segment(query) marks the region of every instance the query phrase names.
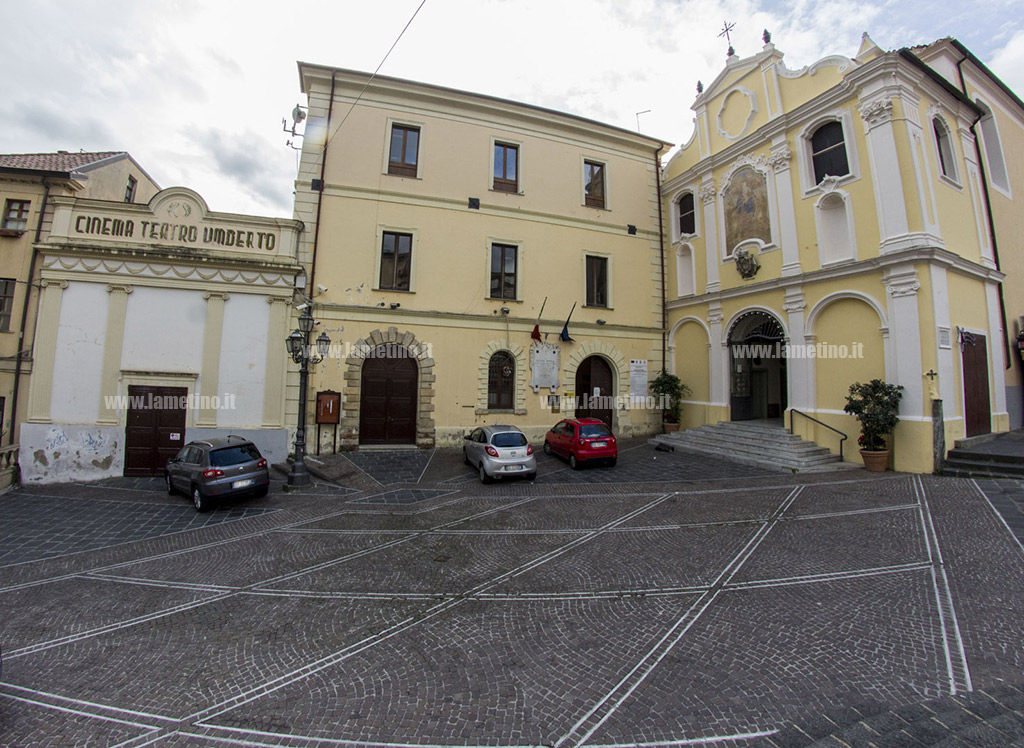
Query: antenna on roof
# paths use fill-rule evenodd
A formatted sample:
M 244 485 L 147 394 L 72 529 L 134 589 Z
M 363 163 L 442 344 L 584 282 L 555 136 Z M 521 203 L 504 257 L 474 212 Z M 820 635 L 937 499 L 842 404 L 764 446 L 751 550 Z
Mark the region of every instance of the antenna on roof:
M 290 129 L 287 124 L 287 119 L 282 118 L 282 123 L 283 131 L 290 134 L 295 138 L 304 136 L 304 133 L 296 133 L 296 127 L 307 118 L 306 108 L 297 103 L 291 113 L 292 123 Z M 292 140 L 288 140 L 287 145 L 296 150 L 301 150 L 301 148 L 294 146 Z

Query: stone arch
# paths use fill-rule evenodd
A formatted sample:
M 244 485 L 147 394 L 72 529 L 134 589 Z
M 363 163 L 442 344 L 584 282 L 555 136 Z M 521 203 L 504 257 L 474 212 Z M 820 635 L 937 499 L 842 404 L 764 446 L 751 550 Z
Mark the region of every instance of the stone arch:
M 729 338 L 738 322 L 743 318 L 754 312 L 760 312 L 774 318 L 778 323 L 782 329 L 786 340 L 789 340 L 789 331 L 781 313 L 769 307 L 758 305 L 753 305 L 744 308 L 732 316 L 726 325 L 723 326 L 723 332 L 722 345 L 729 345 Z
M 624 403 L 629 397 L 629 362 L 620 351 L 610 344 L 602 341 L 588 341 L 581 344 L 567 357 L 563 366 L 562 381 L 567 388 L 575 388 L 577 370 L 585 359 L 594 355 L 601 357 L 608 363 L 613 373 L 615 395 Z M 635 426 L 628 409 L 616 408 L 613 426 L 619 436 L 633 435 Z M 566 417 L 571 417 L 574 413 L 566 413 Z
M 433 370 L 435 362 L 431 355 L 431 346 L 417 340 L 412 332 L 399 332 L 396 327 L 389 327 L 387 331 L 373 330 L 367 336 L 356 341 L 352 351 L 346 361 L 344 374 L 346 398 L 343 407 L 339 439 L 342 446 L 354 448 L 358 446 L 359 436 L 361 381 L 363 364 L 371 352 L 382 345 L 402 346 L 408 350 L 417 366 L 418 372 L 416 446 L 423 448 L 435 447 L 435 422 L 433 417 L 436 377 Z
M 852 290 L 842 290 L 826 295 L 815 304 L 807 314 L 805 326 L 805 337 L 814 337 L 814 325 L 816 320 L 828 305 L 840 299 L 857 299 L 869 305 L 877 314 L 881 324 L 880 329 L 884 337 L 888 338 L 888 322 L 884 307 L 873 297 L 863 292 Z
M 492 356 L 499 351 L 504 351 L 510 354 L 514 359 L 516 368 L 515 377 L 515 386 L 514 415 L 523 415 L 527 414 L 526 401 L 526 392 L 528 385 L 528 375 L 529 371 L 527 351 L 525 347 L 502 340 L 503 341 L 490 341 L 481 351 L 478 363 L 478 399 L 476 411 L 476 415 L 485 415 L 489 413 L 502 412 L 507 411 L 493 411 L 488 409 L 488 370 Z
M 674 323 L 667 337 L 667 363 L 668 373 L 675 374 L 675 364 L 674 355 L 676 347 L 675 340 L 677 334 L 684 325 L 690 323 L 695 323 L 703 329 L 707 337 L 709 350 L 711 343 L 711 332 L 705 321 L 695 316 L 687 316 L 681 318 Z

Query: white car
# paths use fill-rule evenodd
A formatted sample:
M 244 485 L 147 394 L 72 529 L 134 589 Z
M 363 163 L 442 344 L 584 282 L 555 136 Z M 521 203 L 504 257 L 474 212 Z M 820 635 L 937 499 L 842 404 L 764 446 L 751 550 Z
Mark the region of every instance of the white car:
M 482 483 L 489 483 L 496 478 L 523 477 L 531 480 L 536 477 L 537 469 L 533 448 L 521 430 L 512 425 L 492 425 L 474 429 L 464 439 L 464 461 L 477 469 Z

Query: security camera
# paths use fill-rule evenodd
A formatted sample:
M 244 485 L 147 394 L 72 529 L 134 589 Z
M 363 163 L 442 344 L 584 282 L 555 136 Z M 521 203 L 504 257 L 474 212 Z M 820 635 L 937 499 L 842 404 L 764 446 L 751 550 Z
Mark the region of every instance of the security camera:
M 317 284 L 317 288 L 319 292 L 324 293 L 328 291 L 328 287 L 325 286 L 321 284 Z
M 502 314 L 507 315 L 510 313 L 510 309 L 507 307 L 501 307 L 500 311 L 501 311 Z
M 305 303 L 301 303 L 303 304 L 300 304 L 295 307 L 297 311 L 302 311 L 308 308 L 309 304 Z

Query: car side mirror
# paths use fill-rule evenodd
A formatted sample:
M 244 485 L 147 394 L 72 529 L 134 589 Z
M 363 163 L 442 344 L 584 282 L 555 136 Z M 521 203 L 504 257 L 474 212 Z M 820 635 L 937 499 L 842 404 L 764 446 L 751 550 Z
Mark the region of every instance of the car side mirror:
M 471 435 L 470 434 L 466 434 L 464 437 L 464 440 L 469 440 L 471 439 Z

